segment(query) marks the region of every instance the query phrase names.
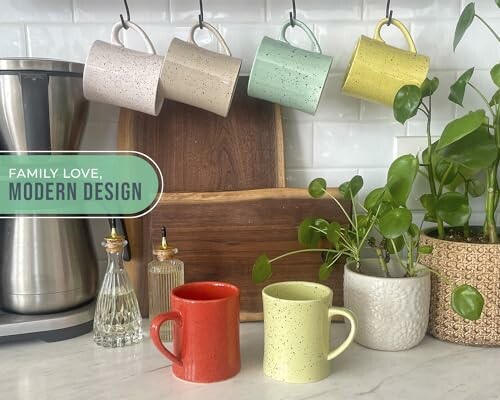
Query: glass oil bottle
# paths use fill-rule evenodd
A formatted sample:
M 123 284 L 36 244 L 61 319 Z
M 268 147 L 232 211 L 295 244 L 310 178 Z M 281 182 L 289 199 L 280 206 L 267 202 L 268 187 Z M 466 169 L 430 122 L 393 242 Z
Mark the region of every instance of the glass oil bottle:
M 166 228 L 162 226 L 162 238 L 161 245 L 154 248 L 153 255 L 157 258 L 148 264 L 149 309 L 149 317 L 150 321 L 159 314 L 170 310 L 170 292 L 176 287 L 184 283 L 184 263 L 180 260 L 173 257 L 178 253 L 178 249 L 168 245 L 166 235 Z M 160 337 L 162 341 L 172 341 L 172 337 L 173 331 L 172 322 L 169 321 L 161 326 L 160 333 Z
M 143 334 L 141 326 L 141 316 L 137 299 L 123 264 L 123 250 L 127 243 L 124 236 L 117 234 L 115 220 L 111 222 L 111 234 L 105 238 L 102 244 L 108 255 L 108 266 L 97 300 L 94 322 L 94 339 L 95 343 L 104 347 L 121 347 L 132 344 L 138 343 L 142 340 Z

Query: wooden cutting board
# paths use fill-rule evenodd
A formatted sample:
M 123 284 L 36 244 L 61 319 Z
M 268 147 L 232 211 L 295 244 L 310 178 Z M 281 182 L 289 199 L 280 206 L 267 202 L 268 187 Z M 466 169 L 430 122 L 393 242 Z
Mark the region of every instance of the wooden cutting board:
M 155 117 L 125 109 L 121 109 L 118 130 L 118 149 L 140 151 L 150 156 L 159 166 L 164 178 L 164 192 L 194 192 L 240 190 L 274 187 L 285 187 L 285 174 L 282 119 L 280 106 L 247 96 L 246 91 L 249 77 L 240 77 L 228 117 L 224 118 L 200 109 L 172 101 L 166 101 L 159 116 Z M 146 265 L 151 259 L 151 247 L 145 247 L 143 234 L 144 230 L 142 218 L 125 221 L 126 230 L 129 238 L 132 260 L 126 264 L 127 271 L 137 293 L 146 293 L 147 287 Z M 142 299 L 140 303 L 142 315 L 147 316 L 147 301 Z
M 264 284 L 255 285 L 251 279 L 251 272 L 254 261 L 260 254 L 265 253 L 271 258 L 286 252 L 299 249 L 297 238 L 297 227 L 305 217 L 322 217 L 342 223 L 346 222 L 345 217 L 338 206 L 330 198 L 314 199 L 309 196 L 306 189 L 294 189 L 288 188 L 225 192 L 164 194 L 158 206 L 144 218 L 143 244 L 145 252 L 150 253 L 152 232 L 154 241 L 159 240 L 161 227 L 164 223 L 168 228 L 169 243 L 179 248 L 179 258 L 185 262 L 185 281 L 214 280 L 225 281 L 238 285 L 241 289 L 241 319 L 246 321 L 253 320 L 260 320 L 262 316 L 261 290 L 265 284 L 279 281 L 296 280 L 318 281 L 318 270 L 321 263 L 319 253 L 297 255 L 281 260 L 273 265 L 273 277 Z M 326 284 L 334 289 L 334 305 L 342 305 L 342 261 L 335 267 L 335 271 Z M 140 303 L 147 303 L 147 288 L 143 285 L 138 295 Z M 332 191 L 338 198 L 338 191 Z M 350 205 L 344 204 L 348 210 Z

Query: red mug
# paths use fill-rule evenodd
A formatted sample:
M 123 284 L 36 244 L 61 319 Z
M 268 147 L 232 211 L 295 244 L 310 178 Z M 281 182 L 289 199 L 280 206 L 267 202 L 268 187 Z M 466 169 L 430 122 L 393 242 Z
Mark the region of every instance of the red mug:
M 160 314 L 151 321 L 150 334 L 154 344 L 173 364 L 173 372 L 176 377 L 188 381 L 202 383 L 216 382 L 230 378 L 238 373 L 241 368 L 239 334 L 240 290 L 235 285 L 219 282 L 195 282 L 182 285 L 174 289 L 171 294 L 171 311 Z M 162 324 L 170 320 L 174 321 L 173 336 L 173 354 L 164 346 L 160 338 L 160 328 Z

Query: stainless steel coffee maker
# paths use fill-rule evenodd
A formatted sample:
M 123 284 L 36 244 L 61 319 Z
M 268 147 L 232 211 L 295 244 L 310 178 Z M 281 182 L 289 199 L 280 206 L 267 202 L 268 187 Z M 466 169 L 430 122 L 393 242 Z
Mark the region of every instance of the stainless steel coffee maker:
M 95 296 L 97 288 L 97 262 L 87 221 L 82 219 L 54 219 L 12 218 L 0 220 L 0 307 L 9 313 L 30 314 L 68 313 L 68 311 L 91 301 Z M 28 58 L 0 59 L 0 150 L 18 151 L 43 150 L 78 150 L 87 117 L 88 103 L 83 96 L 82 81 L 83 65 L 64 61 Z M 0 317 L 0 337 L 3 321 Z M 38 315 L 37 320 L 44 319 Z

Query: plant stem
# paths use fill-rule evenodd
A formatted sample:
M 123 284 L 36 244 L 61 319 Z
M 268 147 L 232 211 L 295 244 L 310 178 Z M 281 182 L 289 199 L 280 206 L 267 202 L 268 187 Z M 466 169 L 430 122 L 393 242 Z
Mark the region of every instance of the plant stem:
M 427 170 L 431 194 L 437 198 L 436 194 L 436 183 L 435 183 L 432 159 L 433 152 L 432 147 L 431 129 L 432 111 L 432 95 L 429 98 L 429 108 L 422 101 L 422 104 L 426 109 L 428 113 L 427 118 L 426 130 L 428 146 L 428 155 Z M 438 234 L 439 239 L 444 239 L 444 225 L 442 219 L 436 215 Z
M 339 251 L 338 250 L 330 249 L 300 249 L 302 250 L 297 250 L 283 254 L 274 258 L 268 261 L 271 263 L 283 258 L 296 254 L 300 253 L 311 252 L 322 252 L 335 253 L 339 253 Z
M 354 224 L 352 220 L 348 214 L 345 209 L 336 198 L 332 195 L 326 190 L 323 191 L 329 196 L 329 197 L 333 199 L 340 208 L 344 214 L 351 225 L 352 226 L 354 226 Z
M 464 238 L 469 238 L 470 236 L 470 231 L 469 220 L 467 220 L 464 224 L 463 228 Z M 464 188 L 464 192 L 467 197 L 468 195 L 470 182 L 469 180 L 465 180 Z
M 491 114 L 493 118 L 494 121 L 495 117 L 495 116 L 493 111 L 489 104 L 489 102 L 479 89 L 476 86 L 469 82 L 466 83 L 481 97 L 481 98 L 485 103 L 487 108 Z
M 496 190 L 497 183 L 496 170 L 495 166 L 491 166 L 493 167 L 488 168 L 487 179 L 486 209 L 486 225 L 485 223 L 486 232 L 484 232 L 488 235 L 490 243 L 497 243 L 497 235 L 495 217 L 495 204 Z M 496 167 L 498 167 L 498 158 L 496 162 Z
M 397 250 L 396 244 L 395 243 L 393 239 L 390 239 L 390 241 L 392 245 L 394 253 L 395 256 L 398 262 L 401 266 L 402 268 L 408 272 L 407 269 L 401 259 Z
M 483 18 L 476 14 L 475 15 L 476 19 L 477 18 L 487 27 L 497 40 L 498 41 L 500 42 L 500 37 L 494 30 Z
M 389 274 L 387 264 L 385 261 L 385 258 L 383 253 L 381 249 L 377 247 L 375 247 L 375 252 L 376 252 L 379 264 L 383 272 L 384 276 L 385 277 L 389 277 Z

